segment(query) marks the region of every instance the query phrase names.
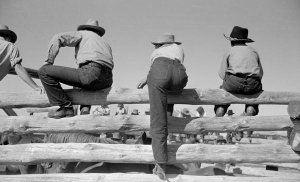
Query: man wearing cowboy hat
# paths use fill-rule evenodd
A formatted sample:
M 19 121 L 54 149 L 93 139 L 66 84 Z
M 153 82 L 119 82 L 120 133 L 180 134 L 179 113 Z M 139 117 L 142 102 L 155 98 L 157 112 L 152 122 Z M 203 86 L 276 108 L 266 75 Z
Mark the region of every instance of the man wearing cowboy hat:
M 113 81 L 112 76 L 112 70 L 114 66 L 111 46 L 101 37 L 105 34 L 105 29 L 99 26 L 98 20 L 89 19 L 86 24 L 78 26 L 77 31 L 61 33 L 54 36 L 51 40 L 49 46 L 47 60 L 46 58 L 45 63 L 39 70 L 39 76 L 43 84 L 51 104 L 61 106 L 54 114 L 48 114 L 49 117 L 54 118 L 72 117 L 74 114 L 71 101 L 62 88 L 60 84 L 61 83 L 88 90 L 100 90 L 111 86 Z M 75 47 L 75 60 L 79 67 L 78 69 L 53 65 L 60 48 L 66 46 L 71 47 Z M 81 114 L 88 114 L 90 110 L 90 106 L 81 106 Z
M 168 160 L 167 149 L 167 138 L 168 134 L 167 119 L 167 111 L 169 111 L 169 115 L 172 115 L 173 105 L 167 105 L 167 94 L 172 93 L 174 94 L 181 93 L 184 87 L 186 86 L 188 79 L 185 68 L 183 65 L 184 59 L 184 53 L 180 42 L 175 42 L 175 36 L 171 34 L 163 34 L 156 41 L 152 42 L 155 48 L 150 58 L 151 63 L 151 67 L 147 77 L 138 84 L 138 88 L 143 88 L 147 83 L 150 102 L 150 133 L 152 137 L 152 146 L 154 157 L 156 164 L 153 173 L 157 175 L 162 179 L 166 179 L 165 173 L 166 171 L 166 164 Z
M 253 40 L 248 38 L 248 29 L 237 26 L 234 26 L 232 31 L 229 37 L 225 36 L 231 43 L 231 49 L 224 55 L 219 71 L 219 75 L 223 82 L 221 88 L 231 93 L 248 95 L 257 93 L 262 91 L 262 85 L 261 80 L 263 76 L 263 71 L 260 59 L 257 51 L 253 48 L 245 44 L 248 43 L 254 42 Z M 246 115 L 251 116 L 257 115 L 259 111 L 258 109 L 258 105 L 250 105 L 246 104 L 245 109 Z M 217 117 L 224 116 L 229 106 L 230 105 L 217 105 L 214 109 Z
M 20 56 L 18 48 L 14 45 L 17 39 L 17 35 L 12 30 L 11 31 L 7 25 L 0 25 L 0 81 L 7 75 L 10 69 L 14 68 L 16 72 L 21 78 L 22 80 L 35 90 L 41 93 L 43 89 L 36 84 L 29 75 L 28 73 L 21 64 L 22 60 Z

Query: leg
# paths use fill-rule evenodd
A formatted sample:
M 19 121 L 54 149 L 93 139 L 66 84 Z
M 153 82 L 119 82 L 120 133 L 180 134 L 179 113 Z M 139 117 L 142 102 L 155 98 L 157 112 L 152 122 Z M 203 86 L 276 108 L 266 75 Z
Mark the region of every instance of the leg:
M 245 108 L 245 115 L 248 116 L 254 116 L 258 114 L 259 110 L 258 105 L 246 105 Z M 253 133 L 253 131 L 247 131 L 247 135 L 249 139 L 250 144 L 252 141 L 251 136 Z
M 79 78 L 77 69 L 64 67 L 61 66 L 45 65 L 40 68 L 38 73 L 41 81 L 44 87 L 46 92 L 49 99 L 50 104 L 54 105 L 65 106 L 72 106 L 72 104 L 69 98 L 65 93 L 61 86 L 60 82 L 70 85 L 78 87 L 80 87 L 80 80 Z

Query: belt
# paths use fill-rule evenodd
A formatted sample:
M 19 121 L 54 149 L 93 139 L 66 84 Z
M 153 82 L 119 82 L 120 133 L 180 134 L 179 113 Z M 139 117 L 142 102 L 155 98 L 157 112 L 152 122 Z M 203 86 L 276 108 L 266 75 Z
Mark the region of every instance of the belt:
M 255 75 L 251 75 L 240 73 L 236 73 L 234 74 L 230 72 L 227 72 L 228 75 L 232 75 L 240 78 L 247 78 L 260 79 L 259 77 Z
M 176 63 L 181 64 L 181 61 L 177 59 L 172 59 L 164 57 L 159 57 L 157 58 L 153 61 L 161 61 L 169 63 L 174 63 L 172 64 Z
M 81 67 L 86 65 L 90 65 L 96 67 L 106 68 L 111 69 L 109 67 L 103 64 L 91 61 L 89 61 L 79 64 L 79 67 Z

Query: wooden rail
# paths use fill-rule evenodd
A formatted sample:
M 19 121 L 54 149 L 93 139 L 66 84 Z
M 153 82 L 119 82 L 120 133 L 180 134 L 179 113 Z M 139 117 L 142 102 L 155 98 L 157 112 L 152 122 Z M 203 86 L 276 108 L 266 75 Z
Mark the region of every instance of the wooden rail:
M 253 95 L 248 96 L 235 94 L 232 94 L 221 89 L 208 89 L 204 90 L 196 89 L 185 89 L 181 95 L 168 95 L 168 103 L 179 104 L 204 105 L 229 104 L 269 104 L 286 105 L 293 101 L 300 101 L 300 93 L 296 92 L 272 92 L 266 91 Z M 112 90 L 108 89 L 99 91 L 86 91 L 78 89 L 76 90 L 65 90 L 74 104 L 83 105 L 118 104 L 116 103 L 134 104 L 138 103 L 140 104 L 149 102 L 149 98 L 147 90 L 137 89 L 126 89 Z M 17 93 L 0 93 L 0 108 L 11 108 L 34 107 L 46 107 L 50 106 L 47 96 L 44 94 L 39 95 L 35 93 L 25 93 L 21 94 Z
M 71 182 L 69 181 L 76 182 L 93 182 L 97 181 L 104 182 L 114 182 L 118 181 L 127 182 L 139 181 L 146 182 L 159 182 L 163 181 L 156 176 L 151 174 L 135 174 L 113 173 L 112 174 L 106 173 L 102 173 L 94 174 L 96 173 L 82 174 L 74 174 L 68 173 L 70 174 L 41 174 L 35 175 L 37 174 L 23 175 L 1 175 L 0 181 L 3 182 L 11 181 L 26 182 L 38 182 L 42 181 L 47 182 Z M 217 182 L 215 181 L 222 182 L 251 182 L 255 181 L 266 182 L 298 182 L 300 175 L 294 174 L 292 175 L 286 175 L 270 177 L 261 177 L 263 176 L 255 177 L 248 177 L 250 176 L 245 177 L 227 176 L 201 176 L 179 175 L 167 175 L 169 181 L 172 182 Z
M 42 143 L 34 143 L 30 144 L 24 144 L 0 146 L 0 163 L 5 164 L 23 164 L 38 163 L 47 161 L 66 162 L 74 161 L 87 162 L 98 162 L 103 161 L 125 163 L 154 163 L 154 161 L 151 145 L 137 145 L 115 144 L 107 144 L 89 143 L 85 144 L 81 143 Z M 292 150 L 290 145 L 276 144 L 251 144 L 229 145 L 192 144 L 186 144 L 182 145 L 168 145 L 168 155 L 169 159 L 168 163 L 186 163 L 198 161 L 198 162 L 211 163 L 261 163 L 265 162 L 284 163 L 293 163 L 300 162 L 300 155 L 296 153 Z
M 53 119 L 43 116 L 6 116 L 0 117 L 0 134 L 7 133 L 19 134 L 34 133 L 50 133 L 73 132 L 84 132 L 95 133 L 117 131 L 148 131 L 150 126 L 150 117 L 146 115 L 135 116 L 133 115 L 109 116 L 84 115 L 82 116 L 76 116 L 71 118 Z M 239 131 L 278 131 L 291 130 L 294 126 L 289 116 L 231 116 L 226 117 L 200 118 L 186 118 L 168 117 L 168 126 L 169 132 L 178 133 L 197 134 L 212 131 L 220 132 Z M 294 125 L 298 128 L 300 128 L 300 125 Z

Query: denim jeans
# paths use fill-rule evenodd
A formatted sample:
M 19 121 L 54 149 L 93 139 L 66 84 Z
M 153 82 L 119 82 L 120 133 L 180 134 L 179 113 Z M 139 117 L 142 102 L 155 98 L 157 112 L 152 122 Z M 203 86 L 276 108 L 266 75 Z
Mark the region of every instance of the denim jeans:
M 188 79 L 185 68 L 180 62 L 179 60 L 172 60 L 164 57 L 160 57 L 155 59 L 153 63 L 148 74 L 147 79 L 148 88 L 150 103 L 150 133 L 152 137 L 152 147 L 154 158 L 157 163 L 167 163 L 168 159 L 167 152 L 167 138 L 168 134 L 167 119 L 167 109 L 172 111 L 172 108 L 168 108 L 167 99 L 167 94 L 177 94 L 181 93 L 184 87 L 186 86 Z
M 38 71 L 39 77 L 44 87 L 51 105 L 57 105 L 62 107 L 64 106 L 68 106 L 72 105 L 70 98 L 66 94 L 62 88 L 60 83 L 88 90 L 98 90 L 106 88 L 111 86 L 113 81 L 112 76 L 112 70 L 109 68 L 100 64 L 92 62 L 88 62 L 77 69 L 76 68 L 62 67 L 64 66 L 46 65 L 42 66 Z
M 230 73 L 226 73 L 225 77 L 222 84 L 221 88 L 231 93 L 236 94 L 242 94 L 249 95 L 257 93 L 261 91 L 262 91 L 262 86 L 260 78 L 256 77 L 251 77 L 236 75 Z M 250 105 L 246 104 L 245 109 L 245 113 L 248 106 L 252 106 L 256 111 L 256 115 L 259 112 L 258 105 Z M 214 111 L 215 109 L 215 112 L 218 107 L 222 107 L 225 109 L 225 113 L 226 111 L 230 105 L 216 105 Z

